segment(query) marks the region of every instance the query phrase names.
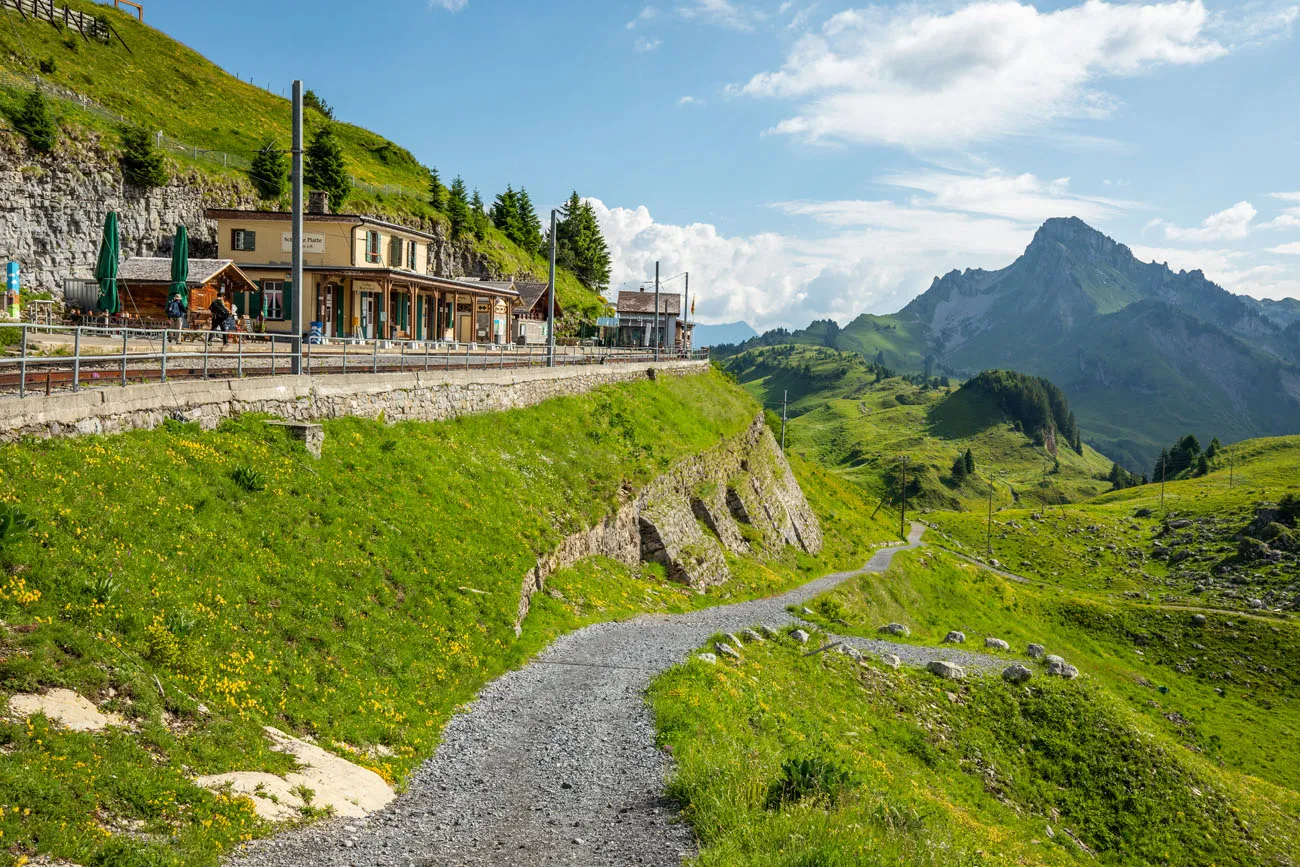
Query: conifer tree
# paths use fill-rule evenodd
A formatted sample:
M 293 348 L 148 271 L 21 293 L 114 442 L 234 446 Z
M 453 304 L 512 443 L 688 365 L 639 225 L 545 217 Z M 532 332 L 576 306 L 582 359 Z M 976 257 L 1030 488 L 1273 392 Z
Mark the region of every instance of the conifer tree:
M 967 474 L 975 474 L 976 466 L 972 451 L 968 448 L 964 455 L 964 461 L 965 469 Z
M 59 128 L 51 114 L 46 100 L 38 88 L 33 88 L 28 94 L 13 119 L 15 127 L 25 137 L 32 149 L 39 153 L 48 153 L 53 150 L 58 140 Z
M 324 125 L 316 131 L 305 151 L 303 177 L 307 188 L 327 192 L 330 209 L 335 212 L 340 212 L 352 189 L 351 181 L 346 169 L 342 147 L 334 133 L 331 125 Z
M 267 139 L 255 155 L 249 170 L 249 177 L 262 199 L 277 199 L 283 192 L 286 185 L 285 181 L 289 166 L 287 156 L 272 139 Z
M 470 208 L 472 228 L 476 237 L 481 240 L 485 237 L 490 220 L 485 208 L 484 201 L 476 188 L 471 196 Z
M 496 196 L 491 211 L 491 218 L 493 225 L 514 242 L 518 243 L 521 236 L 518 220 L 518 208 L 517 195 L 509 183 L 506 190 Z
M 441 182 L 438 170 L 435 166 L 429 170 L 430 179 L 429 188 L 429 203 L 435 209 L 441 211 L 446 211 L 447 207 L 448 190 Z
M 123 152 L 121 158 L 121 166 L 124 178 L 127 182 L 137 186 L 147 188 L 163 186 L 167 183 L 168 177 L 162 154 L 155 149 L 152 135 L 144 128 L 132 126 L 122 129 Z
M 530 198 L 525 188 L 521 188 L 516 197 L 517 215 L 520 238 L 517 242 L 528 254 L 536 254 L 542 249 L 542 233 L 541 224 Z
M 967 467 L 964 455 L 958 455 L 954 460 L 951 469 L 951 475 L 954 481 L 959 484 L 967 477 Z
M 447 212 L 450 219 L 452 236 L 457 239 L 473 229 L 468 192 L 462 177 L 457 176 L 453 181 L 449 191 Z
M 589 288 L 601 291 L 608 287 L 611 263 L 607 245 L 599 228 L 594 210 L 589 203 L 583 201 L 575 191 L 562 209 L 563 219 L 557 224 L 557 261 L 575 274 L 581 282 Z

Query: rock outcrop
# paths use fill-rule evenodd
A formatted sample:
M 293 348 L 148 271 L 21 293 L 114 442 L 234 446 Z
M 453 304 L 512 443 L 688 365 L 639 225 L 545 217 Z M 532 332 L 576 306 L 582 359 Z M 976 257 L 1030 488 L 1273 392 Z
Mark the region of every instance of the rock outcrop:
M 769 550 L 791 545 L 814 554 L 823 546 L 820 526 L 777 443 L 759 415 L 744 433 L 708 452 L 685 459 L 624 502 L 603 522 L 568 536 L 524 576 L 515 629 L 520 632 L 534 594 L 542 589 L 548 576 L 589 556 L 603 556 L 633 566 L 641 562 L 663 563 L 670 579 L 700 590 L 726 582 L 731 577 L 725 552 L 740 554 L 752 551 L 747 535 Z

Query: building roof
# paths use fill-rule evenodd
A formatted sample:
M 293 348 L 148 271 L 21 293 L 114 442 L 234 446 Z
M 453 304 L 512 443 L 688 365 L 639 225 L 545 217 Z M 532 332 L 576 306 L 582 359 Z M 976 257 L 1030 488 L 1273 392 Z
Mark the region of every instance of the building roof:
M 136 283 L 171 283 L 171 267 L 172 261 L 170 257 L 130 257 L 119 265 L 118 279 L 122 281 Z M 239 271 L 231 259 L 203 259 L 189 258 L 188 263 L 189 269 L 187 282 L 188 286 L 200 286 L 206 284 L 229 267 Z
M 531 311 L 544 297 L 549 287 L 549 283 L 539 283 L 533 282 L 521 283 L 517 282 L 515 286 L 520 296 L 519 307 L 523 312 Z M 556 305 L 556 316 L 560 316 L 560 310 L 557 298 Z
M 427 287 L 454 289 L 486 295 L 502 295 L 517 299 L 518 293 L 510 283 L 495 283 L 484 281 L 450 278 L 419 274 L 415 272 L 381 267 L 321 265 L 304 265 L 304 272 L 347 275 L 357 278 L 367 278 L 377 280 L 387 278 L 397 283 L 417 283 Z M 266 270 L 289 271 L 290 265 L 246 265 L 246 269 L 258 271 Z
M 418 229 L 363 215 L 353 214 L 321 214 L 304 211 L 303 215 L 304 223 L 313 222 L 327 222 L 357 225 L 370 225 L 398 231 L 432 241 L 442 240 L 440 237 Z M 293 213 L 284 211 L 254 210 L 208 208 L 204 215 L 209 219 L 237 219 L 249 221 L 290 221 Z
M 641 314 L 653 316 L 655 312 L 655 291 L 620 291 L 618 295 L 617 310 L 620 315 L 634 315 Z M 681 295 L 676 293 L 659 292 L 660 301 L 659 310 L 660 315 L 679 316 L 681 307 Z

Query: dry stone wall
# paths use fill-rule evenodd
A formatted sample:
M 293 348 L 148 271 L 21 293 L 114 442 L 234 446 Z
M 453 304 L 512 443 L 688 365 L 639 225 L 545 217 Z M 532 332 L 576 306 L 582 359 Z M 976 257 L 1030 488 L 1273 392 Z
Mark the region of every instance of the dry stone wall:
M 235 380 L 187 381 L 101 388 L 72 393 L 0 400 L 0 443 L 27 437 L 43 438 L 113 433 L 158 427 L 168 418 L 214 428 L 225 418 L 248 412 L 266 413 L 289 421 L 308 422 L 351 416 L 399 421 L 437 421 L 475 413 L 502 411 L 534 405 L 549 398 L 582 393 L 605 384 L 642 380 L 661 375 L 691 375 L 708 369 L 707 361 L 674 361 L 655 364 L 617 364 L 570 367 L 465 371 L 433 371 L 416 373 L 270 377 Z
M 741 434 L 704 453 L 682 460 L 635 495 L 629 493 L 606 521 L 568 537 L 524 576 L 515 629 L 520 632 L 534 594 L 543 590 L 548 576 L 589 556 L 605 556 L 631 566 L 644 562 L 663 563 L 670 579 L 700 591 L 727 582 L 731 576 L 725 554 L 756 553 L 741 527 L 748 525 L 766 551 L 792 544 L 811 554 L 819 552 L 823 543 L 820 526 L 774 437 L 760 416 Z

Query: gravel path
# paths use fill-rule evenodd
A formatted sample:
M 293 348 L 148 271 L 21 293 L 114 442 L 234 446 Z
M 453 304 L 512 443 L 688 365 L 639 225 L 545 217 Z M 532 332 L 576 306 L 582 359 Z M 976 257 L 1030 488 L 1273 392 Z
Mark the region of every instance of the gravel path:
M 290 865 L 417 865 L 423 867 L 478 865 L 676 865 L 696 851 L 690 830 L 662 798 L 669 769 L 668 757 L 655 747 L 654 723 L 643 696 L 653 676 L 681 662 L 714 633 L 764 624 L 777 629 L 797 622 L 785 608 L 805 602 L 853 575 L 886 570 L 895 552 L 918 546 L 923 527 L 913 524 L 908 546 L 881 549 L 861 571 L 832 574 L 776 597 L 677 615 L 659 615 L 588 627 L 560 638 L 523 669 L 507 673 L 487 686 L 467 711 L 450 720 L 436 754 L 412 775 L 407 789 L 391 806 L 367 818 L 320 823 L 253 843 L 232 863 L 246 867 L 283 867 Z M 948 648 L 929 648 L 854 637 L 844 640 L 872 653 L 897 653 L 906 663 L 920 665 L 941 658 L 975 668 L 1002 666 L 1009 660 Z

